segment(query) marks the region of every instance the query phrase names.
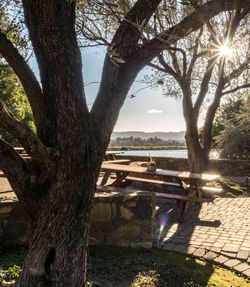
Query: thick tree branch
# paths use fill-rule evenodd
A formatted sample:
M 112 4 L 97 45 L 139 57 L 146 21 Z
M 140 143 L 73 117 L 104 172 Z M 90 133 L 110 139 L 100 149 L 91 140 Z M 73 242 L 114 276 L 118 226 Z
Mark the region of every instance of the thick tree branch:
M 50 163 L 52 151 L 51 148 L 46 148 L 43 144 L 35 134 L 16 118 L 4 103 L 0 99 L 0 125 L 14 136 L 22 145 L 25 149 L 27 153 L 31 156 L 33 160 L 46 164 Z
M 217 110 L 220 104 L 220 101 L 222 96 L 222 92 L 225 86 L 226 82 L 224 77 L 225 59 L 223 58 L 220 63 L 219 70 L 218 83 L 213 100 L 207 111 L 204 124 L 202 139 L 203 148 L 207 151 L 211 148 L 212 136 L 212 127 L 214 118 Z
M 110 48 L 106 56 L 104 64 L 102 78 L 100 88 L 91 111 L 91 115 L 94 121 L 96 129 L 99 129 L 101 133 L 108 135 L 103 137 L 108 142 L 110 134 L 118 117 L 119 112 L 130 88 L 138 73 L 142 67 L 135 65 L 134 59 L 126 56 L 137 47 L 138 42 L 141 37 L 141 31 L 157 8 L 161 0 L 138 0 L 125 17 L 113 38 Z M 102 130 L 100 126 L 107 127 L 106 130 Z
M 146 62 L 150 61 L 159 54 L 162 50 L 166 49 L 170 45 L 175 44 L 178 40 L 183 38 L 202 27 L 205 24 L 204 17 L 208 20 L 212 18 L 217 15 L 223 11 L 235 10 L 240 9 L 250 9 L 250 0 L 244 0 L 246 1 L 238 0 L 212 0 L 196 9 L 193 13 L 186 17 L 181 22 L 167 30 L 161 33 L 150 41 L 142 46 L 137 52 L 135 52 L 138 61 Z
M 42 120 L 44 117 L 44 113 L 43 96 L 41 88 L 34 74 L 25 60 L 22 56 L 14 46 L 10 40 L 8 40 L 7 36 L 0 31 L 0 53 L 5 59 L 14 71 L 21 82 L 30 103 L 36 123 L 38 131 L 39 133 L 42 126 Z
M 208 91 L 208 89 L 210 81 L 213 71 L 215 65 L 214 60 L 215 59 L 209 59 L 207 65 L 206 70 L 203 76 L 200 87 L 200 91 L 198 95 L 197 99 L 194 106 L 194 112 L 196 116 L 197 117 L 198 117 L 201 106 Z

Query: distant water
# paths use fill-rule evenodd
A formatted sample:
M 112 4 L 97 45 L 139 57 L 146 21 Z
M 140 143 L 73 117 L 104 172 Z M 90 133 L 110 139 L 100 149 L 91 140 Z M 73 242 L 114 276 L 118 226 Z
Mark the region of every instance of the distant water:
M 130 156 L 145 156 L 150 157 L 148 156 L 155 157 L 164 157 L 183 158 L 187 158 L 187 150 L 128 150 L 126 151 L 122 150 L 120 151 L 116 151 L 119 153 Z M 218 158 L 218 154 L 215 152 L 211 152 L 210 154 L 210 158 Z
M 183 158 L 187 158 L 187 150 L 129 150 L 125 151 L 123 150 L 118 152 L 124 155 L 135 156 L 145 156 L 150 157 L 148 156 L 157 157 L 168 157 Z

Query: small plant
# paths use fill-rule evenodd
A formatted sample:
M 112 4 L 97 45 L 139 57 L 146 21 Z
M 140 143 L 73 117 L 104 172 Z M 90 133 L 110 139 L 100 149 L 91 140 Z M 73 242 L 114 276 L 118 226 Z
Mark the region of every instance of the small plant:
M 156 169 L 156 159 L 150 156 L 150 159 L 148 163 L 147 164 L 147 171 L 155 171 Z
M 132 287 L 155 287 L 158 285 L 159 281 L 159 279 L 160 275 L 155 272 L 157 271 L 151 270 L 147 271 L 149 272 L 139 272 L 131 286 Z
M 148 163 L 148 166 L 156 166 L 156 159 L 150 156 L 150 159 Z
M 0 269 L 0 283 L 2 283 L 4 281 L 8 281 L 17 279 L 19 276 L 21 271 L 21 267 L 16 265 L 12 265 L 14 266 L 11 266 L 4 270 L 2 269 Z

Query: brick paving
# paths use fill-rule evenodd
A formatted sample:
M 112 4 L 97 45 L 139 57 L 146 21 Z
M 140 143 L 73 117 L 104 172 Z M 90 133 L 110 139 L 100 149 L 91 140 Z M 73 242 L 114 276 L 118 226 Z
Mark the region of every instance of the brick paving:
M 181 224 L 178 223 L 179 210 L 174 202 L 168 201 L 162 201 L 157 204 L 157 211 L 155 233 L 155 246 L 166 250 L 184 253 L 209 260 L 231 269 L 248 277 L 250 276 L 250 197 L 243 197 L 239 198 L 216 198 L 213 203 L 203 203 L 202 206 L 196 204 L 190 203 L 185 217 L 185 221 Z M 161 226 L 162 233 L 159 236 L 159 227 Z
M 196 204 L 190 203 L 189 207 L 186 214 L 184 223 L 179 224 L 178 220 L 179 216 L 179 210 L 174 201 L 162 201 L 157 204 L 157 211 L 155 231 L 155 246 L 170 251 L 179 252 L 212 261 L 225 267 L 229 268 L 250 278 L 250 197 L 244 197 L 240 198 L 216 198 L 213 203 L 204 203 L 200 206 Z M 0 202 L 16 197 L 5 178 L 0 178 Z M 159 225 L 160 221 L 167 222 L 163 226 L 162 234 L 159 237 Z

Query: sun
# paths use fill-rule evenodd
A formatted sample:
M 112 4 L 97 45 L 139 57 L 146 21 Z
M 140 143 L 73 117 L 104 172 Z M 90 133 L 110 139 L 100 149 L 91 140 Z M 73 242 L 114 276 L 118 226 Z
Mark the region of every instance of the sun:
M 219 47 L 219 53 L 221 57 L 223 57 L 232 58 L 233 56 L 233 51 L 231 47 L 229 45 L 225 44 Z

